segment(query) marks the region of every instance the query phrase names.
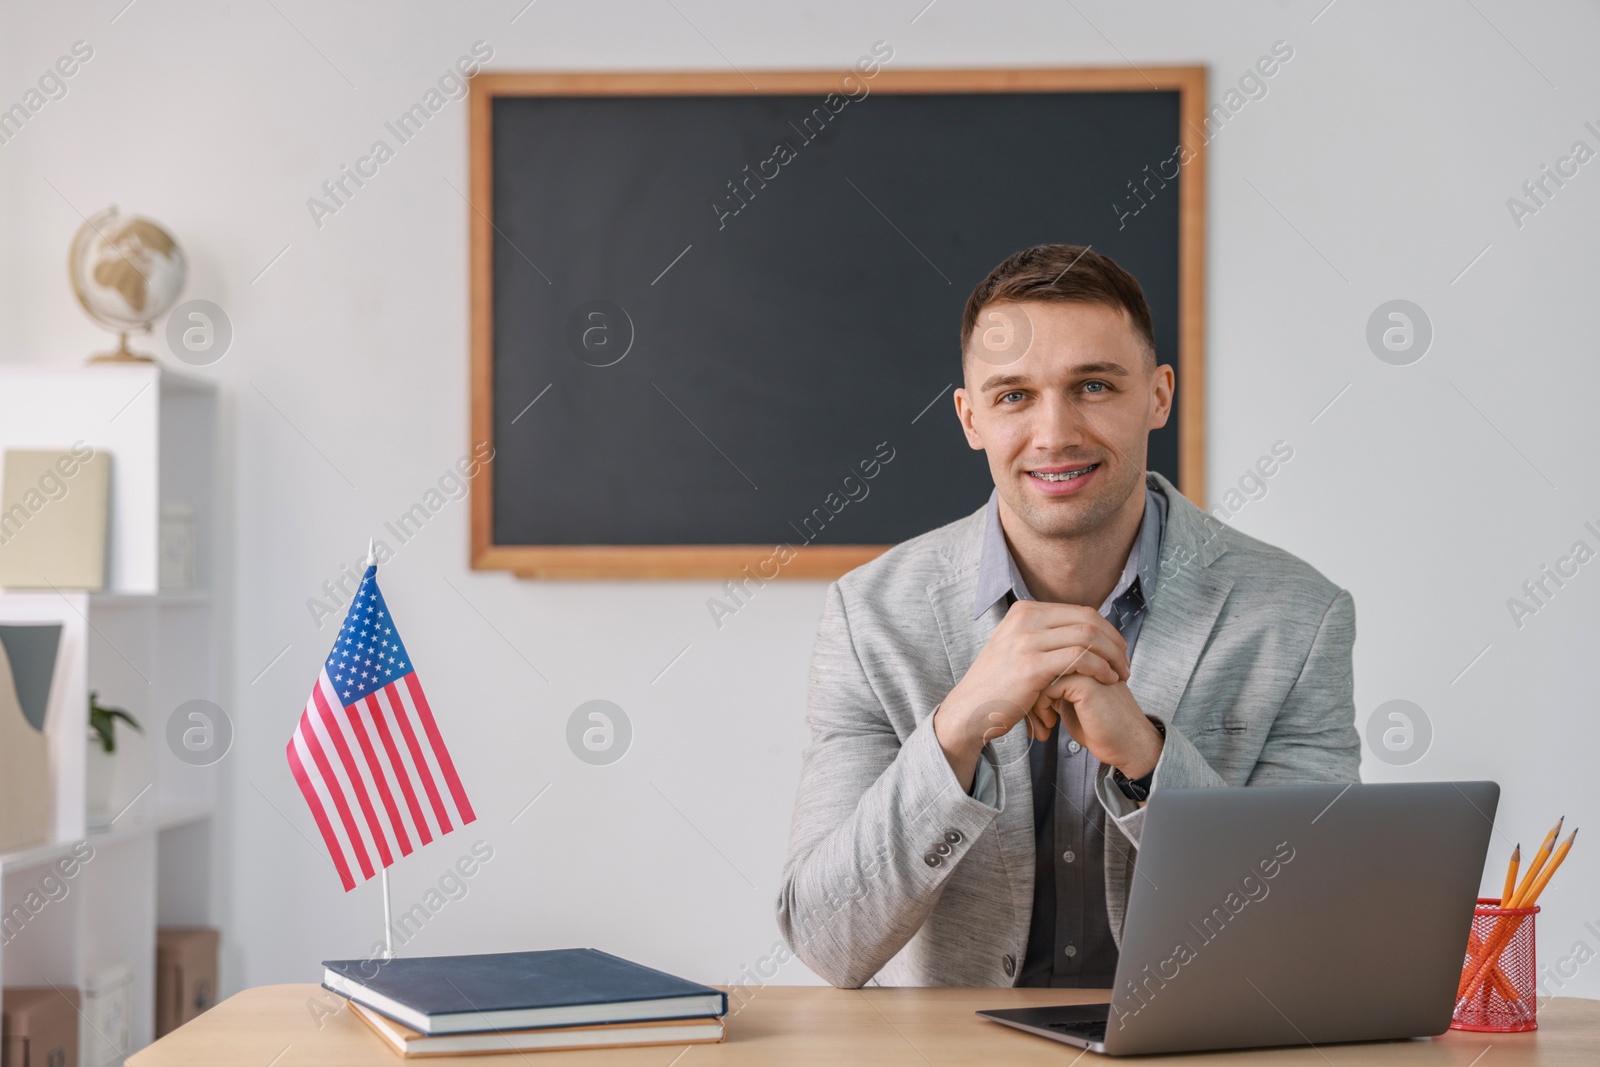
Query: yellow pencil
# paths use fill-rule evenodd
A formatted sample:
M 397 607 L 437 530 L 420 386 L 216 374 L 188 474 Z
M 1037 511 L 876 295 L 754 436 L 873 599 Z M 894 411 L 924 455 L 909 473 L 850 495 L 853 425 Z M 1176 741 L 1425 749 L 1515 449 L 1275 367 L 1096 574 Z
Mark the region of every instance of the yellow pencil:
M 1500 908 L 1509 908 L 1514 895 L 1521 861 L 1520 842 L 1515 847 L 1509 863 L 1500 903 Z M 1490 982 L 1508 1003 L 1518 1000 L 1514 989 L 1496 961 L 1491 968 Z M 1474 936 L 1469 946 L 1469 954 L 1476 958 L 1480 958 L 1480 952 L 1486 946 Z
M 1523 898 L 1539 874 L 1545 863 L 1549 858 L 1564 822 L 1564 815 L 1551 830 L 1524 874 L 1521 881 L 1513 895 L 1511 907 L 1518 906 L 1518 902 Z
M 1509 907 L 1509 903 L 1513 898 L 1516 886 L 1517 876 L 1520 865 L 1520 842 L 1516 847 L 1510 860 L 1501 899 L 1501 907 Z
M 1575 829 L 1559 847 L 1526 896 L 1519 899 L 1518 907 L 1529 907 L 1533 906 L 1549 881 L 1566 857 L 1576 839 L 1577 829 Z

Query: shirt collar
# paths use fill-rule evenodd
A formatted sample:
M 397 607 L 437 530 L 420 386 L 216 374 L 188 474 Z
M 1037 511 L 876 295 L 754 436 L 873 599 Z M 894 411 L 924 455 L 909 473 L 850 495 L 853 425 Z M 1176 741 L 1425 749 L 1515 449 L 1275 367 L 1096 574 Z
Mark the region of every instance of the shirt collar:
M 1028 589 L 1005 540 L 999 517 L 997 488 L 992 492 L 985 510 L 985 528 L 972 618 L 976 620 L 1009 592 L 1019 600 L 1036 600 Z M 1098 610 L 1103 615 L 1108 613 L 1116 601 L 1138 582 L 1140 594 L 1145 600 L 1154 589 L 1161 540 L 1167 513 L 1167 502 L 1163 494 L 1146 485 L 1146 503 L 1140 528 L 1115 587 Z

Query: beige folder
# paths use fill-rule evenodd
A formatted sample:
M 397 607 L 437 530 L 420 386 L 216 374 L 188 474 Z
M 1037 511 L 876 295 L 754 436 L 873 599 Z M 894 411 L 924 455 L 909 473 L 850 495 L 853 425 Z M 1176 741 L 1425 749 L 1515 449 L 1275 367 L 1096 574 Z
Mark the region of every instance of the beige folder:
M 82 448 L 78 453 L 59 451 L 6 450 L 0 482 L 0 587 L 101 590 L 105 578 L 110 456 L 100 451 L 91 452 L 85 461 Z

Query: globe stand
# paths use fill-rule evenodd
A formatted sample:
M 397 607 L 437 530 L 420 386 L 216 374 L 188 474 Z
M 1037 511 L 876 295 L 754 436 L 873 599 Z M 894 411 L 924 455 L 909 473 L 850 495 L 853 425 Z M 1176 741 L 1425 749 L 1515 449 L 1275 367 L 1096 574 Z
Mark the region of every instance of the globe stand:
M 89 364 L 138 362 L 151 363 L 156 362 L 153 357 L 131 351 L 127 345 L 127 332 L 122 330 L 119 334 L 119 346 L 117 350 L 94 355 L 88 360 Z

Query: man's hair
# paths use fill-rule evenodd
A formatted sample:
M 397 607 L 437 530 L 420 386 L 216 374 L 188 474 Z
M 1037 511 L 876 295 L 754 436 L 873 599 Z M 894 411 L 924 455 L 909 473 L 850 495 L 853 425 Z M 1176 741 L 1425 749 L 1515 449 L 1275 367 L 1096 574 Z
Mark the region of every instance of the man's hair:
M 995 303 L 1027 301 L 1096 303 L 1125 311 L 1145 343 L 1152 366 L 1156 361 L 1156 349 L 1151 312 L 1139 282 L 1112 259 L 1084 246 L 1069 244 L 1042 244 L 1014 253 L 993 269 L 971 292 L 964 308 L 960 337 L 963 359 L 982 310 Z

